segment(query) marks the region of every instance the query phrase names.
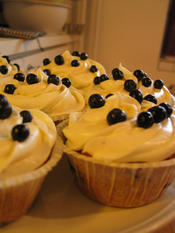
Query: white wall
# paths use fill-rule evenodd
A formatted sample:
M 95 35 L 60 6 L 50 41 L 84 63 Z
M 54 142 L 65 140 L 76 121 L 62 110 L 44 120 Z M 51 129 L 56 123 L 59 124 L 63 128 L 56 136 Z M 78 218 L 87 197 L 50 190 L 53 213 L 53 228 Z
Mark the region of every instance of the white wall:
M 139 68 L 143 69 L 149 74 L 151 78 L 156 79 L 161 78 L 169 84 L 173 82 L 175 83 L 173 80 L 175 73 L 171 72 L 163 72 L 157 69 L 159 61 L 164 32 L 166 23 L 167 11 L 168 13 L 169 0 L 95 0 L 88 0 L 87 19 L 86 42 L 85 48 L 89 53 L 91 57 L 101 62 L 106 68 L 109 73 L 111 70 L 121 62 L 125 66 L 132 70 Z

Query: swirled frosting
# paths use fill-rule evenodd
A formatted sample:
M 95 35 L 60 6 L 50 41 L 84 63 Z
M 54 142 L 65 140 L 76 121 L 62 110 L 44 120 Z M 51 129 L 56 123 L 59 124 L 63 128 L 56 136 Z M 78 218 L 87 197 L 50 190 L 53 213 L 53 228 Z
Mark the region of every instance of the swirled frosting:
M 12 136 L 12 128 L 16 125 L 22 124 L 23 120 L 22 116 L 20 114 L 20 109 L 13 106 L 12 114 L 6 119 L 0 120 L 0 179 L 7 177 L 15 176 L 21 174 L 31 171 L 41 166 L 48 158 L 53 147 L 55 143 L 56 137 L 56 131 L 55 126 L 52 120 L 44 113 L 38 110 L 30 110 L 33 118 L 31 122 L 23 123 L 28 127 L 29 131 L 29 136 L 22 142 L 14 140 Z
M 133 79 L 136 83 L 138 89 L 142 91 L 143 95 L 152 94 L 156 97 L 158 105 L 159 103 L 166 102 L 174 106 L 174 98 L 165 86 L 160 89 L 155 89 L 152 85 L 146 88 L 141 85 L 137 80 L 135 76 L 120 65 L 120 70 L 123 69 L 124 75 L 124 80 L 108 80 L 101 83 L 101 84 L 105 91 L 98 92 L 107 94 L 106 90 L 113 95 L 105 99 L 105 103 L 104 106 L 96 108 L 90 108 L 88 105 L 84 111 L 71 114 L 70 117 L 68 126 L 64 128 L 63 133 L 67 139 L 66 144 L 71 150 L 79 151 L 83 154 L 91 156 L 95 160 L 105 162 L 111 164 L 119 162 L 142 162 L 159 161 L 169 158 L 175 151 L 175 117 L 174 110 L 172 115 L 161 122 L 153 124 L 153 126 L 147 129 L 142 128 L 137 126 L 137 117 L 140 112 L 146 111 L 150 108 L 157 105 L 155 103 L 145 100 L 141 104 L 134 98 L 130 96 L 128 92 L 124 89 L 124 83 L 126 79 Z M 107 115 L 113 108 L 118 108 L 126 112 L 127 120 L 122 122 L 119 122 L 115 124 L 109 125 L 107 121 Z M 116 83 L 115 89 L 114 87 L 114 83 Z
M 72 83 L 73 86 L 78 89 L 82 89 L 85 88 L 89 86 L 93 83 L 94 77 L 99 76 L 106 73 L 106 72 L 103 66 L 99 63 L 93 60 L 88 58 L 85 60 L 81 60 L 80 57 L 74 56 L 71 55 L 69 51 L 65 51 L 62 55 L 64 59 L 64 64 L 60 65 L 58 65 L 53 61 L 52 61 L 47 65 L 43 65 L 42 68 L 43 70 L 46 69 L 50 70 L 52 74 L 56 74 L 57 75 L 62 79 L 66 77 L 70 79 Z M 71 66 L 71 61 L 76 60 L 80 63 L 77 67 L 73 66 Z M 97 70 L 96 72 L 90 72 L 90 69 L 92 65 L 96 66 Z
M 20 82 L 12 77 L 5 83 L 0 81 L 0 93 L 6 96 L 9 102 L 14 105 L 22 109 L 38 109 L 43 111 L 49 115 L 53 120 L 57 120 L 61 117 L 70 113 L 74 111 L 80 111 L 84 106 L 84 99 L 82 95 L 73 87 L 68 88 L 60 82 L 57 86 L 52 83 L 48 84 L 47 79 L 48 81 L 48 76 L 43 72 L 41 68 L 32 73 L 38 77 L 39 81 L 40 82 L 30 85 L 26 81 Z M 13 94 L 9 94 L 4 92 L 5 86 L 8 84 L 13 84 L 16 88 Z

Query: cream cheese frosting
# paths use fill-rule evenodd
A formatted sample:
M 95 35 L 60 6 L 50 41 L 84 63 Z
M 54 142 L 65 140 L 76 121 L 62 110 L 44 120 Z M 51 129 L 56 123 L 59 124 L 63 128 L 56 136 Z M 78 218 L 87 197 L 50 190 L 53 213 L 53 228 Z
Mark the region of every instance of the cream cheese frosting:
M 40 68 L 31 74 L 35 74 L 38 78 L 40 82 L 32 84 L 31 85 L 27 83 L 26 78 L 24 82 L 20 82 L 12 77 L 5 83 L 0 81 L 0 93 L 6 96 L 10 103 L 20 108 L 25 109 L 38 109 L 43 111 L 49 115 L 53 120 L 58 120 L 62 116 L 70 113 L 74 111 L 80 111 L 84 106 L 84 99 L 80 92 L 73 87 L 68 88 L 59 81 L 58 85 L 51 83 L 48 84 L 47 79 L 48 81 L 48 76 L 43 72 L 41 68 Z M 15 86 L 14 94 L 5 93 L 4 91 L 7 84 L 11 84 Z
M 170 157 L 175 151 L 175 117 L 174 110 L 172 115 L 159 123 L 154 123 L 153 126 L 147 129 L 142 128 L 137 126 L 137 118 L 140 113 L 158 105 L 163 102 L 169 103 L 172 106 L 174 106 L 174 98 L 165 86 L 160 89 L 155 89 L 152 85 L 147 88 L 142 86 L 138 81 L 134 75 L 121 66 L 119 70 L 123 69 L 125 80 L 109 80 L 102 82 L 108 92 L 108 94 L 111 93 L 111 88 L 112 84 L 108 86 L 108 82 L 116 83 L 117 88 L 112 90 L 113 95 L 105 99 L 105 103 L 104 106 L 97 108 L 90 108 L 88 105 L 83 112 L 70 114 L 69 125 L 62 131 L 67 139 L 66 145 L 71 149 L 90 156 L 95 160 L 111 164 L 121 162 L 147 162 L 164 160 Z M 137 86 L 142 92 L 144 96 L 151 94 L 155 96 L 157 100 L 157 105 L 155 103 L 145 100 L 141 104 L 134 98 L 130 96 L 128 92 L 124 89 L 124 82 L 128 79 L 132 79 L 136 82 Z M 118 108 L 126 112 L 127 120 L 122 122 L 119 122 L 115 124 L 109 125 L 107 121 L 107 115 L 113 108 Z M 106 92 L 98 92 L 100 93 L 107 94 Z
M 73 86 L 78 89 L 83 89 L 89 86 L 93 83 L 94 78 L 103 74 L 107 74 L 103 66 L 99 63 L 91 59 L 87 58 L 86 60 L 82 60 L 80 57 L 71 55 L 69 51 L 65 51 L 61 56 L 63 57 L 64 61 L 63 65 L 58 65 L 54 62 L 56 61 L 52 61 L 47 65 L 43 65 L 42 68 L 43 70 L 46 69 L 50 70 L 51 73 L 57 75 L 62 79 L 66 77 L 70 79 L 72 83 Z M 77 66 L 72 66 L 71 63 L 73 60 L 77 60 L 80 64 Z M 90 72 L 91 65 L 92 66 L 96 66 L 97 70 L 96 72 Z
M 56 137 L 56 129 L 54 124 L 52 120 L 44 113 L 38 110 L 31 110 L 30 112 L 32 115 L 32 121 L 30 122 L 23 123 L 23 118 L 20 113 L 21 111 L 20 109 L 13 106 L 11 115 L 5 119 L 0 119 L 0 179 L 7 177 L 15 176 L 21 174 L 31 171 L 41 166 L 47 160 L 52 149 L 55 143 Z M 29 134 L 27 138 L 23 141 L 14 140 L 12 134 L 12 130 L 16 125 L 20 125 L 22 124 L 27 126 L 29 130 Z

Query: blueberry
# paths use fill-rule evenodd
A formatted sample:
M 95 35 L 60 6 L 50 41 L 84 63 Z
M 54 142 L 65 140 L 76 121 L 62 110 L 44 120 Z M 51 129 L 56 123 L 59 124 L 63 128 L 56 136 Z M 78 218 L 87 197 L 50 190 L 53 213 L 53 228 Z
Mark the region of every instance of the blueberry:
M 151 112 L 142 112 L 138 115 L 137 120 L 137 125 L 142 128 L 149 128 L 153 125 L 154 121 L 153 114 L 152 116 Z
M 14 79 L 15 79 L 21 82 L 24 82 L 25 78 L 25 75 L 22 73 L 17 73 L 14 75 Z
M 0 103 L 0 119 L 5 119 L 9 118 L 12 112 L 12 108 L 10 104 L 7 102 L 4 106 L 4 103 Z
M 146 87 L 147 87 L 151 86 L 152 82 L 152 80 L 148 77 L 146 77 L 142 79 L 142 85 Z
M 29 111 L 25 110 L 23 111 L 21 111 L 20 114 L 23 119 L 23 123 L 31 122 L 33 118 L 31 113 Z
M 1 107 L 7 105 L 8 103 L 7 99 L 4 95 L 0 94 L 0 103 Z
M 16 88 L 15 85 L 11 84 L 7 84 L 4 89 L 4 92 L 9 94 L 13 94 Z
M 157 89 L 162 89 L 162 88 L 164 84 L 162 80 L 155 80 L 154 83 L 154 88 Z
M 93 64 L 90 68 L 90 72 L 94 73 L 98 71 L 97 67 L 94 65 Z
M 156 97 L 150 94 L 149 94 L 147 95 L 142 99 L 155 103 L 153 104 L 157 104 L 157 99 L 155 98 Z
M 51 76 L 50 74 L 47 81 L 49 85 L 51 83 L 57 85 L 59 84 L 59 77 L 53 74 Z
M 6 59 L 8 63 L 10 63 L 10 59 L 9 56 L 7 56 L 3 55 L 5 56 L 1 56 Z
M 158 123 L 164 120 L 167 116 L 166 109 L 164 107 L 158 106 L 154 106 L 156 107 L 153 107 L 147 110 L 152 113 L 154 120 L 155 123 Z
M 76 51 L 73 51 L 72 54 L 72 56 L 75 56 L 80 57 L 80 52 Z
M 96 85 L 100 84 L 101 80 L 100 82 L 100 77 L 98 76 L 94 78 L 94 84 Z
M 167 103 L 162 103 L 158 106 L 164 107 L 166 111 L 167 115 L 167 117 L 170 117 L 173 111 L 173 110 L 172 106 Z
M 134 80 L 130 79 L 131 80 L 126 80 L 124 84 L 124 89 L 128 91 L 129 92 L 130 92 L 136 89 L 136 84 Z
M 134 98 L 141 104 L 143 100 L 143 96 L 141 91 L 139 90 L 134 90 L 132 91 L 131 91 L 129 95 Z
M 71 80 L 68 78 L 64 78 L 61 80 L 63 85 L 65 85 L 68 89 L 71 85 Z
M 29 135 L 29 129 L 27 125 L 21 124 L 17 124 L 19 125 L 14 126 L 11 133 L 12 135 L 13 140 L 16 141 L 22 142 L 26 140 Z
M 51 71 L 48 69 L 44 69 L 43 71 L 47 76 L 51 75 Z
M 93 108 L 99 108 L 105 105 L 105 101 L 104 97 L 99 94 L 94 94 L 90 96 L 88 102 L 90 107 Z
M 54 60 L 57 65 L 63 65 L 64 63 L 64 57 L 60 55 L 59 55 L 55 57 Z
M 132 73 L 135 74 L 133 75 L 137 77 L 138 81 L 141 81 L 145 76 L 146 78 L 146 75 L 144 71 L 140 70 L 136 70 Z
M 78 67 L 80 64 L 81 63 L 77 60 L 72 60 L 71 65 L 71 66 L 76 67 Z
M 3 65 L 1 66 L 0 67 L 0 73 L 2 73 L 4 75 L 8 73 L 8 69 L 7 66 Z
M 106 74 L 102 74 L 100 77 L 100 82 L 102 82 L 110 79 L 108 77 Z
M 115 108 L 109 112 L 107 116 L 107 121 L 109 125 L 116 124 L 116 123 L 126 121 L 127 117 L 125 111 L 122 110 L 117 108 Z
M 34 84 L 39 82 L 39 79 L 35 74 L 31 73 L 27 75 L 26 80 L 28 84 Z
M 51 63 L 50 59 L 49 58 L 45 58 L 44 60 L 43 58 L 43 65 L 45 66 Z
M 124 77 L 124 75 L 122 71 L 117 68 L 114 68 L 112 71 L 112 75 L 114 80 L 122 80 Z
M 82 61 L 83 60 L 86 60 L 88 58 L 88 54 L 86 53 L 81 53 L 80 57 Z
M 109 98 L 109 97 L 115 95 L 111 93 L 107 94 L 105 97 L 106 99 Z
M 20 67 L 19 64 L 15 63 L 13 65 L 17 67 L 18 73 L 20 71 Z

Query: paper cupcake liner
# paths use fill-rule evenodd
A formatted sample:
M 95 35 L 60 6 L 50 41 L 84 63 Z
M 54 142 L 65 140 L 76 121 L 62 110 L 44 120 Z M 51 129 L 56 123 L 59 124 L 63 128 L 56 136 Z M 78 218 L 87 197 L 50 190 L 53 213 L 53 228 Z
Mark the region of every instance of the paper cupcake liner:
M 0 225 L 8 223 L 15 220 L 21 216 L 25 214 L 30 207 L 37 195 L 40 190 L 44 180 L 49 171 L 54 167 L 61 158 L 63 149 L 63 144 L 58 139 L 46 163 L 42 166 L 37 169 L 27 173 L 14 177 L 0 180 Z
M 166 189 L 171 183 L 175 176 L 175 159 L 166 160 L 166 161 L 143 163 L 124 163 L 106 164 L 102 162 L 97 161 L 92 158 L 71 150 L 65 146 L 64 151 L 68 158 L 71 169 L 74 176 L 77 184 L 81 191 L 85 194 L 92 199 L 97 201 L 106 205 L 120 207 L 136 207 L 145 205 L 152 202 L 158 198 Z M 68 123 L 63 121 L 60 125 L 60 131 Z

